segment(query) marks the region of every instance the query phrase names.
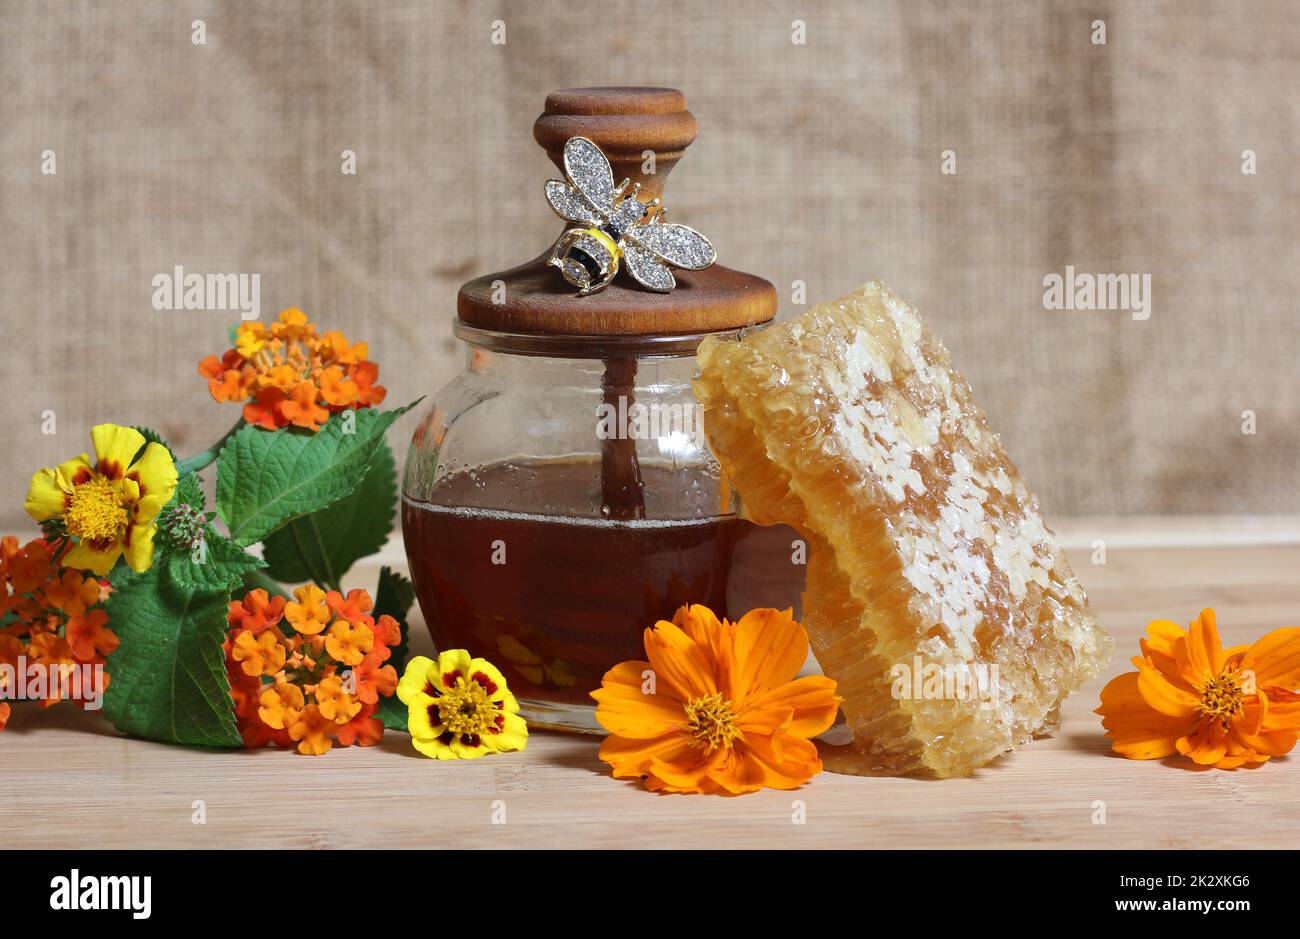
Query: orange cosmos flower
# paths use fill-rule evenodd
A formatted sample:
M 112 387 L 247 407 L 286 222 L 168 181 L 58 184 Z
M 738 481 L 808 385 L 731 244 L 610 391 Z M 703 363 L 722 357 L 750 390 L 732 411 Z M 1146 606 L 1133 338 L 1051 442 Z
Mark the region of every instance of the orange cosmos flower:
M 765 788 L 794 789 L 823 769 L 812 738 L 831 727 L 840 703 L 833 680 L 824 676 L 795 677 L 808 655 L 808 635 L 788 610 L 755 609 L 736 623 L 720 621 L 709 608 L 698 605 L 679 609 L 672 622 L 660 621 L 644 635 L 648 661 L 624 662 L 608 672 L 592 696 L 598 703 L 596 718 L 610 733 L 600 748 L 600 757 L 612 765 L 615 778 L 640 778 L 649 790 L 672 792 L 700 792 L 735 795 Z
M 1205 608 L 1186 632 L 1171 621 L 1154 621 L 1147 626 L 1148 637 L 1139 643 L 1143 654 L 1131 660 L 1139 671 L 1122 674 L 1104 686 L 1099 709 L 1114 751 L 1133 759 L 1159 759 L 1179 753 L 1201 765 L 1227 769 L 1258 764 L 1291 751 L 1300 732 L 1300 695 L 1294 691 L 1300 683 L 1300 627 L 1273 630 L 1252 645 L 1222 649 L 1213 610 Z
M 294 590 L 295 601 L 289 602 L 285 605 L 285 617 L 297 632 L 310 636 L 319 634 L 329 623 L 332 617 L 330 610 L 325 603 L 326 593 L 312 583 Z

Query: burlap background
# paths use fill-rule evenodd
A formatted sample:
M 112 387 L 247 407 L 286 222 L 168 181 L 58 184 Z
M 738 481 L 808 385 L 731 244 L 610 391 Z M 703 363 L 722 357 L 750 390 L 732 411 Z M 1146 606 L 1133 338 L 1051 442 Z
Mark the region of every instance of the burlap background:
M 395 402 L 434 390 L 460 366 L 448 326 L 460 281 L 535 255 L 558 231 L 539 189 L 551 169 L 529 132 L 546 90 L 584 84 L 665 84 L 683 88 L 702 132 L 668 186 L 675 215 L 709 233 L 727 265 L 764 274 L 778 284 L 788 316 L 791 281 L 805 280 L 811 302 L 836 296 L 875 274 L 920 305 L 945 340 L 1051 514 L 1300 511 L 1300 392 L 1297 388 L 1300 206 L 1300 48 L 1295 3 L 1154 2 L 754 3 L 255 2 L 45 3 L 6 0 L 0 8 L 0 284 L 4 321 L 0 522 L 16 527 L 29 472 L 85 449 L 87 427 L 103 419 L 156 425 L 185 453 L 207 445 L 236 415 L 209 401 L 194 362 L 224 346 L 227 315 L 153 311 L 150 278 L 179 264 L 195 272 L 260 272 L 264 318 L 290 304 L 370 342 Z M 1136 323 L 1124 312 L 1044 311 L 1042 277 L 1069 264 L 1081 271 L 1150 273 L 1152 318 Z M 344 148 L 358 152 L 358 175 L 339 172 Z M 1106 20 L 1107 45 L 1090 43 L 1093 19 Z M 207 46 L 191 44 L 192 20 L 206 21 Z M 1240 172 L 1244 149 L 1258 153 L 1258 175 Z M 43 150 L 57 152 L 57 175 L 40 174 Z M 956 151 L 957 175 L 939 172 L 944 149 Z M 791 43 L 792 20 L 806 21 L 807 45 Z M 57 413 L 57 435 L 40 434 L 44 410 Z M 1240 432 L 1245 409 L 1257 412 L 1258 434 Z M 493 19 L 505 20 L 506 45 L 490 42 Z M 402 454 L 410 421 L 394 434 Z

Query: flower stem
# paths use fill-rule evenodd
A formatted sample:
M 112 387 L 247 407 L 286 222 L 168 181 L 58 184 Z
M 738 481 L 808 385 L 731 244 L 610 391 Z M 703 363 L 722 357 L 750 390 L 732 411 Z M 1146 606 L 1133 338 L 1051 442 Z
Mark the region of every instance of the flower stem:
M 189 473 L 199 472 L 216 460 L 222 448 L 229 439 L 244 426 L 244 422 L 241 418 L 232 428 L 210 447 L 203 451 L 188 458 L 178 461 L 176 465 L 178 476 L 183 476 Z

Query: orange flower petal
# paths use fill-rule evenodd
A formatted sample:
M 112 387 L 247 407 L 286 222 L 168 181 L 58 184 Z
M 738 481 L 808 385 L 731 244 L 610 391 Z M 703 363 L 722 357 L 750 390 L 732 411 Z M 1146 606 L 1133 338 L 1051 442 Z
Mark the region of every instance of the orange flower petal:
M 1276 686 L 1293 691 L 1300 683 L 1300 627 L 1289 627 L 1274 630 L 1255 642 L 1245 653 L 1241 661 L 1241 669 L 1254 672 L 1257 687 Z
M 1174 622 L 1167 620 L 1157 620 L 1149 623 L 1147 627 L 1148 639 L 1140 641 L 1159 652 L 1172 657 L 1174 653 L 1174 647 L 1177 641 L 1186 637 L 1187 631 Z
M 750 701 L 747 708 L 762 709 L 774 706 L 788 709 L 791 713 L 788 731 L 803 737 L 814 737 L 828 730 L 834 721 L 839 709 L 840 699 L 835 693 L 837 687 L 835 681 L 823 675 L 810 675 L 796 679 L 770 691 Z M 742 724 L 747 715 L 742 713 Z
M 1182 666 L 1172 651 L 1165 652 L 1163 644 L 1142 639 L 1138 641 L 1143 653 L 1143 657 L 1135 657 L 1133 664 L 1140 668 L 1144 666 L 1144 659 L 1164 676 L 1174 686 L 1193 694 L 1198 694 L 1197 689 L 1182 675 Z
M 1131 672 L 1116 677 L 1103 688 L 1101 695 L 1101 706 L 1095 711 L 1103 716 L 1103 725 L 1112 741 L 1112 750 L 1132 759 L 1156 759 L 1169 756 L 1176 752 L 1176 742 L 1179 737 L 1192 733 L 1198 724 L 1194 717 L 1171 717 L 1156 711 L 1147 703 L 1138 686 L 1139 673 Z
M 1290 728 L 1300 730 L 1300 694 L 1275 687 L 1267 690 L 1267 708 L 1262 721 L 1262 730 L 1267 731 Z M 1261 691 L 1261 696 L 1265 693 Z
M 610 733 L 634 739 L 653 739 L 683 727 L 687 719 L 682 702 L 665 695 L 645 693 L 643 673 L 651 668 L 649 663 L 632 661 L 619 664 L 604 675 L 601 687 L 590 694 L 597 702 L 596 719 Z
M 612 735 L 605 738 L 599 749 L 599 759 L 611 764 L 613 775 L 617 778 L 637 778 L 644 775 L 653 759 L 675 760 L 681 758 L 684 749 L 692 746 L 691 737 L 679 733 L 671 733 L 651 740 L 633 739 Z
M 1217 722 L 1201 724 L 1195 732 L 1190 735 L 1179 737 L 1176 743 L 1177 751 L 1202 765 L 1216 765 L 1227 753 L 1227 735 Z
M 737 795 L 755 791 L 771 785 L 775 788 L 790 788 L 777 785 L 782 777 L 776 773 L 769 773 L 767 766 L 748 748 L 734 748 L 726 751 L 726 757 L 715 765 L 708 777 L 728 794 Z
M 644 641 L 647 657 L 661 688 L 664 682 L 682 701 L 715 694 L 718 690 L 713 665 L 705 651 L 679 628 L 668 621 L 659 621 L 655 628 L 646 630 Z
M 1173 684 L 1153 666 L 1145 665 L 1138 672 L 1137 685 L 1143 699 L 1152 708 L 1162 714 L 1173 717 L 1188 717 L 1194 713 L 1199 702 L 1197 696 Z
M 728 751 L 722 747 L 709 754 L 699 747 L 689 744 L 667 758 L 653 757 L 650 762 L 649 772 L 673 791 L 688 792 L 700 791 L 700 784 L 725 757 Z
M 734 625 L 720 621 L 714 612 L 706 606 L 697 604 L 680 607 L 671 621 L 680 628 L 698 645 L 705 649 L 716 665 L 730 662 L 734 657 Z
M 816 746 L 812 741 L 784 734 L 767 738 L 747 738 L 742 749 L 746 750 L 763 766 L 767 779 L 766 786 L 779 789 L 793 789 L 805 783 L 823 769 Z
M 741 708 L 751 696 L 761 695 L 792 680 L 806 661 L 808 650 L 808 637 L 801 625 L 793 619 L 792 610 L 758 609 L 745 614 L 735 625 L 735 666 L 731 696 Z
M 1235 736 L 1247 747 L 1259 754 L 1270 756 L 1282 756 L 1287 754 L 1295 747 L 1297 740 L 1297 733 L 1293 730 L 1282 730 L 1255 734 L 1247 734 L 1236 732 Z
M 1175 658 L 1178 662 L 1183 676 L 1196 687 L 1201 687 L 1208 681 L 1222 672 L 1224 659 L 1213 609 L 1205 608 L 1191 624 L 1186 639 L 1174 645 Z

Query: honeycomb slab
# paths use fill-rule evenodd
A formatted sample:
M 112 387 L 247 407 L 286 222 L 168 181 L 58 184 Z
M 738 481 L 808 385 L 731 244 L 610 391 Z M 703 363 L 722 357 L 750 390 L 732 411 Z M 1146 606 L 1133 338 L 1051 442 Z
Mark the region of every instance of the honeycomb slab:
M 1038 505 L 941 344 L 912 307 L 876 281 L 845 297 L 739 340 L 708 339 L 700 346 L 696 392 L 704 408 L 704 430 L 751 519 L 761 524 L 789 524 L 804 534 L 810 548 L 803 610 L 813 649 L 824 672 L 837 680 L 852 744 L 823 748 L 827 768 L 838 772 L 962 776 L 1056 725 L 1062 700 L 1107 664 L 1113 641 L 1091 618 L 1086 596 L 1041 516 Z

